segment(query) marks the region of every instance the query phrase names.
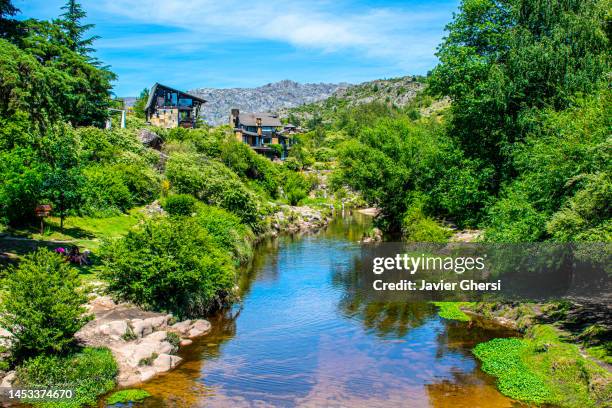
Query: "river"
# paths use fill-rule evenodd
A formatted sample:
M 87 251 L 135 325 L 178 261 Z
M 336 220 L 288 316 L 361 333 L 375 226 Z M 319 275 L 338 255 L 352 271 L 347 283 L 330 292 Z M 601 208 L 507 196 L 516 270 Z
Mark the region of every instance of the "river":
M 251 266 L 245 269 L 240 278 L 241 302 L 231 309 L 210 318 L 213 328 L 212 333 L 180 351 L 185 361 L 175 370 L 142 385 L 152 396 L 141 405 L 148 408 L 177 407 L 449 407 L 455 408 L 510 407 L 518 405 L 496 391 L 493 379 L 481 371 L 470 350 L 476 343 L 493 338 L 513 335 L 506 330 L 480 321 L 474 324 L 446 321 L 437 316 L 434 307 L 426 303 L 367 303 L 350 290 L 350 273 L 359 254 L 359 240 L 370 219 L 366 216 L 356 214 L 343 218 L 336 218 L 324 232 L 303 236 L 284 236 L 259 244 Z

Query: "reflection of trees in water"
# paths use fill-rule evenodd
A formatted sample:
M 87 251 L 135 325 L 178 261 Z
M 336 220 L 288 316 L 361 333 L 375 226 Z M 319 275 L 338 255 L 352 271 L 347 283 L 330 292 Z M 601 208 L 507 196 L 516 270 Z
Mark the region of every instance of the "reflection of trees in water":
M 468 357 L 472 357 L 471 349 L 478 344 L 496 338 L 500 338 L 513 337 L 519 334 L 515 331 L 498 325 L 493 322 L 483 319 L 474 317 L 472 321 L 468 322 L 456 321 L 445 321 L 446 328 L 438 333 L 436 337 L 437 347 L 436 358 L 441 358 L 448 352 L 456 353 L 458 352 Z
M 479 407 L 502 408 L 510 408 L 516 406 L 524 406 L 515 403 L 503 395 L 496 389 L 493 379 L 482 372 L 472 373 L 464 373 L 456 371 L 452 373 L 452 379 L 442 379 L 435 383 L 425 385 L 431 407 L 438 408 L 470 408 Z
M 363 287 L 363 275 L 360 271 L 362 261 L 360 257 L 354 257 L 349 267 L 337 268 L 333 271 L 332 282 L 334 286 L 342 289 L 343 294 L 338 306 L 344 315 L 348 317 L 360 319 L 366 329 L 375 331 L 378 336 L 392 336 L 403 337 L 412 329 L 423 325 L 427 319 L 435 313 L 434 309 L 430 304 L 423 302 L 383 301 L 370 299 L 365 291 L 358 289 Z

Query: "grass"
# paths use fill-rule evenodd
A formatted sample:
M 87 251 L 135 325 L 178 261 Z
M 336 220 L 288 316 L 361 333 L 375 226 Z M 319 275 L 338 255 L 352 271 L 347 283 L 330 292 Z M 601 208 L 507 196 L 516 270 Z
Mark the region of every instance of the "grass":
M 498 387 L 503 394 L 515 399 L 540 404 L 547 403 L 567 407 L 600 407 L 612 398 L 612 377 L 607 371 L 582 356 L 577 346 L 562 341 L 556 329 L 548 325 L 536 325 L 529 329 L 525 338 L 496 339 L 477 345 L 473 351 L 476 357 L 482 361 L 482 370 L 498 378 Z
M 451 320 L 464 321 L 469 321 L 471 320 L 470 316 L 464 313 L 460 308 L 472 304 L 472 302 L 433 302 L 434 305 L 439 308 L 438 313 L 439 316 L 445 319 Z
M 126 389 L 128 390 L 123 390 L 113 393 L 106 401 L 107 405 L 121 404 L 125 404 L 131 402 L 139 402 L 151 396 L 147 391 L 139 389 Z
M 78 246 L 81 251 L 87 249 L 92 251 L 93 266 L 77 267 L 85 281 L 95 279 L 97 274 L 97 263 L 96 254 L 102 239 L 122 236 L 128 232 L 130 228 L 137 224 L 141 218 L 141 207 L 130 210 L 128 214 L 102 218 L 70 216 L 64 220 L 64 231 L 59 230 L 60 220 L 56 217 L 50 217 L 46 219 L 44 235 L 34 226 L 17 229 L 6 228 L 4 232 L 11 235 L 7 237 L 0 237 L 0 252 L 13 254 L 18 258 L 37 249 L 38 247 L 45 246 L 52 250 L 60 246 L 67 247 L 74 245 Z
M 17 387 L 30 388 L 74 389 L 74 397 L 70 399 L 50 401 L 31 401 L 30 403 L 36 407 L 47 408 L 75 408 L 95 405 L 98 397 L 110 391 L 115 387 L 118 368 L 110 350 L 103 348 L 91 348 L 87 347 L 77 352 L 67 356 L 40 356 L 26 361 L 17 368 Z

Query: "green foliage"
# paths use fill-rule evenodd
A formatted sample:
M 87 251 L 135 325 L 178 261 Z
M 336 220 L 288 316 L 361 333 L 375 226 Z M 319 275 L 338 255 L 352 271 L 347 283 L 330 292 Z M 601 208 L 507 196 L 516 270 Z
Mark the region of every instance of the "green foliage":
M 109 290 L 119 298 L 154 310 L 170 312 L 178 316 L 200 316 L 219 306 L 233 286 L 235 272 L 230 255 L 221 248 L 210 233 L 194 218 L 187 217 L 170 219 L 162 217 L 147 220 L 133 229 L 123 238 L 105 243 L 101 249 L 104 262 L 102 274 L 109 283 Z
M 139 389 L 128 389 L 115 392 L 111 396 L 106 399 L 106 405 L 122 404 L 126 404 L 132 402 L 138 402 L 143 400 L 151 396 L 147 391 Z
M 538 403 L 552 402 L 551 391 L 542 378 L 532 371 L 525 363 L 522 358 L 528 346 L 524 341 L 514 338 L 508 339 L 494 339 L 488 342 L 477 345 L 474 351 L 475 356 L 482 361 L 482 370 L 498 378 L 498 387 L 502 393 L 512 398 Z
M 65 11 L 57 22 L 64 30 L 68 41 L 66 45 L 70 50 L 85 56 L 95 51 L 91 46 L 95 40 L 100 37 L 97 36 L 86 38 L 84 36 L 87 31 L 95 26 L 92 24 L 82 24 L 81 22 L 86 16 L 86 12 L 83 10 L 81 5 L 75 0 L 68 0 L 62 8 Z
M 44 408 L 75 408 L 95 405 L 98 397 L 112 390 L 116 384 L 115 380 L 118 373 L 118 368 L 111 352 L 105 348 L 85 348 L 80 351 L 66 356 L 48 356 L 42 355 L 25 361 L 17 370 L 17 386 L 27 388 L 73 389 L 75 393 L 72 399 L 44 402 L 33 402 L 34 406 Z
M 140 94 L 134 104 L 133 109 L 135 116 L 139 118 L 144 119 L 146 116 L 144 109 L 148 100 L 149 96 L 149 89 L 145 88 Z
M 312 182 L 305 177 L 305 176 L 297 172 L 287 171 L 283 174 L 284 184 L 283 188 L 287 199 L 290 205 L 298 205 L 302 200 L 308 196 L 308 194 L 312 187 Z
M 434 305 L 439 308 L 438 315 L 443 318 L 448 320 L 465 321 L 469 321 L 471 320 L 470 316 L 465 313 L 460 308 L 464 306 L 469 302 L 433 302 Z
M 224 164 L 236 172 L 241 178 L 246 179 L 256 180 L 272 198 L 276 197 L 278 189 L 278 169 L 270 160 L 254 152 L 249 146 L 230 137 L 222 144 L 220 157 Z
M 609 39 L 605 32 L 604 17 L 606 10 L 606 0 L 572 1 L 519 0 L 515 1 L 477 0 L 464 0 L 452 23 L 447 26 L 448 35 L 440 47 L 437 55 L 441 62 L 434 71 L 430 82 L 432 91 L 452 97 L 452 131 L 469 154 L 493 164 L 501 175 L 511 175 L 511 155 L 514 144 L 523 140 L 531 125 L 528 117 L 533 109 L 541 109 L 548 106 L 563 110 L 570 105 L 572 94 L 593 92 L 609 70 Z
M 197 200 L 193 196 L 186 194 L 172 194 L 167 197 L 163 200 L 162 205 L 163 209 L 173 216 L 188 216 L 195 212 Z
M 170 182 L 174 191 L 181 194 L 190 194 L 210 205 L 215 205 L 235 213 L 239 216 L 244 223 L 255 229 L 258 229 L 260 211 L 257 197 L 243 184 L 235 173 L 222 163 L 199 155 L 176 153 L 169 158 L 166 168 L 166 177 Z
M 213 240 L 217 243 L 218 247 L 230 252 L 237 263 L 243 263 L 250 259 L 253 251 L 252 246 L 255 238 L 250 228 L 242 223 L 240 218 L 232 213 L 217 207 L 200 204 L 197 208 L 196 222 L 207 230 L 211 236 Z
M 598 407 L 612 395 L 609 388 L 610 374 L 593 362 L 585 359 L 575 345 L 562 342 L 555 328 L 545 325 L 536 325 L 530 329 L 524 339 L 496 339 L 480 344 L 472 351 L 482 362 L 482 370 L 498 378 L 498 387 L 502 393 L 516 399 L 540 404 L 545 403 L 569 407 Z
M 17 360 L 42 353 L 62 353 L 69 349 L 74 343 L 73 335 L 89 320 L 82 305 L 87 301 L 77 271 L 65 262 L 64 258 L 45 249 L 40 249 L 26 256 L 17 268 L 11 267 L 3 282 L 4 290 L 0 302 L 0 326 L 12 333 L 15 340 L 12 345 L 12 354 Z
M 424 215 L 421 207 L 416 201 L 405 213 L 402 220 L 402 232 L 405 239 L 410 242 L 419 242 L 440 243 L 447 242 L 452 233 L 449 229 L 441 226 L 434 220 Z

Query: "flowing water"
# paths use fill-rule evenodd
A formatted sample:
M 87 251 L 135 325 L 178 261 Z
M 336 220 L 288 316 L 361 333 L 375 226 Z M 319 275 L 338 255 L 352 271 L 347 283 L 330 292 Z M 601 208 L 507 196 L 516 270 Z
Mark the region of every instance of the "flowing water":
M 482 372 L 470 351 L 476 343 L 495 337 L 509 336 L 513 333 L 483 322 L 467 323 L 445 321 L 437 316 L 433 307 L 425 303 L 368 303 L 350 290 L 351 271 L 359 254 L 359 240 L 369 221 L 367 216 L 357 215 L 335 219 L 326 230 L 317 234 L 298 237 L 285 236 L 260 244 L 251 266 L 241 276 L 242 301 L 232 309 L 211 318 L 213 332 L 180 351 L 185 361 L 177 369 L 142 385 L 154 396 L 143 403 L 145 407 L 384 407 L 510 407 L 518 405 L 495 390 L 494 380 Z

